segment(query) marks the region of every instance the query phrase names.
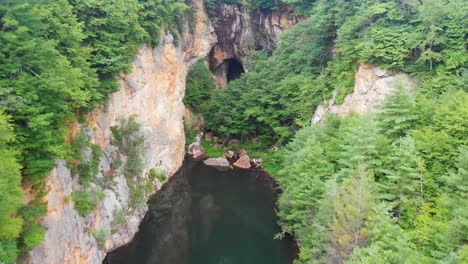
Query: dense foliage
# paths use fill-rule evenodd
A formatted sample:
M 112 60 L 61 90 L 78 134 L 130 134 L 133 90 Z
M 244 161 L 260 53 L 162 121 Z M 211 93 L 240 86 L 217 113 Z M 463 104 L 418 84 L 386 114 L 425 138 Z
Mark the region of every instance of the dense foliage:
M 15 215 L 18 208 L 22 205 L 23 199 L 23 195 L 22 190 L 19 185 L 21 180 L 20 171 L 21 167 L 16 160 L 18 153 L 10 144 L 15 141 L 15 137 L 12 125 L 8 123 L 10 118 L 0 111 L 0 198 L 0 262 L 14 262 L 17 253 L 16 242 L 22 228 L 23 220 Z
M 300 246 L 300 263 L 468 263 L 467 239 L 468 233 L 467 175 L 468 131 L 467 41 L 468 7 L 460 0 L 395 1 L 287 0 L 311 17 L 283 34 L 280 46 L 271 57 L 262 52 L 253 53 L 244 65 L 248 73 L 229 83 L 226 88 L 216 92 L 203 114 L 208 129 L 223 137 L 239 139 L 243 142 L 259 142 L 264 145 L 282 145 L 293 139 L 285 148 L 275 153 L 275 159 L 265 161 L 267 169 L 272 168 L 284 191 L 278 203 L 280 221 L 284 231 L 294 234 Z M 341 118 L 329 116 L 323 125 L 310 125 L 309 120 L 317 105 L 335 94 L 335 99 L 339 104 L 353 88 L 355 70 L 360 63 L 368 63 L 393 71 L 402 71 L 413 75 L 419 82 L 416 91 L 409 93 L 405 87 L 400 87 L 387 99 L 383 109 L 379 114 Z
M 129 70 L 129 64 L 141 43 L 157 44 L 162 27 L 176 36 L 183 30 L 183 17 L 193 15 L 185 0 L 115 0 L 105 1 L 83 0 L 8 0 L 0 2 L 0 111 L 0 129 L 5 132 L 0 137 L 2 161 L 2 181 L 6 181 L 4 194 L 9 198 L 0 202 L 0 216 L 2 223 L 0 234 L 0 263 L 12 263 L 18 252 L 18 248 L 23 251 L 33 247 L 43 239 L 44 231 L 37 221 L 46 211 L 42 198 L 45 193 L 44 178 L 55 165 L 54 158 L 63 158 L 75 162 L 76 168 L 84 176 L 79 182 L 87 182 L 93 173 L 97 156 L 88 164 L 80 164 L 80 157 L 67 141 L 69 134 L 68 125 L 76 119 L 76 114 L 86 111 L 103 102 L 108 93 L 118 90 L 117 75 Z M 15 213 L 20 201 L 19 174 L 20 168 L 24 183 L 33 185 L 32 194 L 37 198 Z M 74 197 L 82 202 L 84 196 L 78 193 Z M 100 151 L 94 148 L 95 157 Z M 3 112 L 12 117 L 6 119 Z
M 282 169 L 278 174 L 278 179 L 285 191 L 279 201 L 281 223 L 286 231 L 294 233 L 301 247 L 300 263 L 344 262 L 355 263 L 439 263 L 465 263 L 468 259 L 466 240 L 468 234 L 467 199 L 467 184 L 468 122 L 465 118 L 468 114 L 468 93 L 460 89 L 454 89 L 439 97 L 428 99 L 422 90 L 413 95 L 400 89 L 386 101 L 382 113 L 368 116 L 353 116 L 343 119 L 330 116 L 325 125 L 315 125 L 301 129 L 292 142 L 287 146 Z M 414 100 L 413 104 L 406 103 Z
M 210 71 L 203 61 L 199 61 L 191 68 L 187 76 L 186 83 L 186 93 L 183 101 L 185 105 L 189 107 L 194 111 L 198 113 L 206 111 L 207 102 L 209 102 L 215 89 L 215 83 L 212 76 Z
M 376 263 L 376 258 L 383 263 L 467 263 L 467 215 L 468 149 L 467 42 L 468 6 L 461 0 L 388 1 L 382 0 L 281 0 L 311 17 L 284 34 L 279 49 L 271 56 L 262 52 L 254 53 L 244 65 L 249 72 L 215 93 L 213 82 L 203 62 L 195 65 L 188 78 L 186 104 L 204 115 L 207 128 L 224 137 L 246 140 L 255 139 L 266 145 L 288 145 L 267 162 L 274 162 L 280 184 L 285 191 L 279 202 L 281 223 L 285 231 L 295 234 L 301 247 L 300 262 L 323 262 Z M 163 28 L 177 37 L 183 30 L 184 15 L 191 21 L 194 14 L 185 0 L 6 0 L 0 2 L 0 263 L 13 263 L 19 253 L 27 251 L 41 242 L 46 232 L 38 222 L 48 209 L 42 200 L 47 191 L 43 180 L 55 165 L 54 158 L 65 158 L 72 169 L 81 175 L 79 180 L 84 188 L 74 192 L 70 198 L 81 215 L 90 214 L 103 195 L 99 191 L 86 189 L 95 178 L 101 150 L 90 143 L 84 131 L 71 141 L 69 126 L 82 113 L 103 102 L 108 94 L 118 89 L 118 75 L 129 70 L 129 63 L 142 43 L 157 44 Z M 388 99 L 382 112 L 374 116 L 329 117 L 323 126 L 308 126 L 311 115 L 317 105 L 335 92 L 338 103 L 353 89 L 354 69 L 363 62 L 412 74 L 421 81 L 416 93 L 410 95 L 402 88 Z M 147 179 L 165 180 L 164 176 L 154 171 L 142 177 L 141 138 L 138 125 L 131 120 L 123 120 L 121 126 L 113 128 L 113 142 L 126 156 L 125 161 L 116 156 L 111 170 L 122 168 L 131 190 L 131 208 L 123 208 L 119 218 L 124 223 L 127 210 L 141 208 L 152 187 Z M 241 1 L 250 8 L 276 9 L 280 2 L 267 0 Z M 24 206 L 21 183 L 29 187 L 32 200 Z M 107 234 L 95 231 L 101 243 Z M 81 155 L 85 148 L 91 155 L 86 159 Z M 241 3 L 236 0 L 219 0 L 229 4 Z
M 459 78 L 468 64 L 468 54 L 466 50 L 466 40 L 467 8 L 461 0 L 404 1 L 400 2 L 375 0 L 369 1 L 323 1 L 293 1 L 314 6 L 310 10 L 311 17 L 283 34 L 280 47 L 271 57 L 261 53 L 252 55 L 249 62 L 244 65 L 248 72 L 239 80 L 231 82 L 226 88 L 215 95 L 205 114 L 208 129 L 222 136 L 246 139 L 258 137 L 267 145 L 286 143 L 298 128 L 308 124 L 310 117 L 316 106 L 336 92 L 336 101 L 341 102 L 346 94 L 353 90 L 354 72 L 359 63 L 367 62 L 386 69 L 404 71 L 418 76 L 426 86 L 432 86 L 426 92 L 432 94 L 440 94 L 451 86 L 458 86 Z

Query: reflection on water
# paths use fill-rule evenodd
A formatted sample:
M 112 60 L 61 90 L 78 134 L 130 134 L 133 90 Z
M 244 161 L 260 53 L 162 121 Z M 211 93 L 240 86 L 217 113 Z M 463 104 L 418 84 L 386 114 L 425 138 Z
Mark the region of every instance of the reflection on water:
M 140 230 L 130 244 L 109 253 L 103 263 L 110 264 L 131 263 L 194 264 L 277 264 L 290 264 L 296 253 L 296 246 L 292 239 L 286 238 L 280 241 L 273 238 L 280 230 L 276 223 L 275 211 L 274 207 L 277 196 L 274 182 L 266 173 L 256 170 L 237 170 L 219 171 L 205 165 L 201 162 L 187 159 L 182 167 L 149 202 L 149 210 L 140 226 Z

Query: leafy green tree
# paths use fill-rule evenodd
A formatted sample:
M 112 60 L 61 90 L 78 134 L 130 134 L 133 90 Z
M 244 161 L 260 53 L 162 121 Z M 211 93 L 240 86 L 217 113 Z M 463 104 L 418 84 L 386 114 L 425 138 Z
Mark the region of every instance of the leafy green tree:
M 197 112 L 204 112 L 213 93 L 215 89 L 215 83 L 212 76 L 210 71 L 203 61 L 198 61 L 190 70 L 187 76 L 186 83 L 186 93 L 184 99 L 184 104 L 188 106 Z
M 21 166 L 17 162 L 18 151 L 10 146 L 15 141 L 15 137 L 12 126 L 9 122 L 11 117 L 6 116 L 0 109 L 0 262 L 5 263 L 12 263 L 16 260 L 17 249 L 15 240 L 19 235 L 21 231 L 23 222 L 21 218 L 16 215 L 18 208 L 22 205 L 23 199 L 23 193 L 20 187 L 21 178 L 20 173 Z
M 333 172 L 332 167 L 327 163 L 321 146 L 319 140 L 321 131 L 319 127 L 315 127 L 301 132 L 295 140 L 290 144 L 288 149 L 285 154 L 284 164 L 286 165 L 279 173 L 279 179 L 281 183 L 287 184 L 287 188 L 279 200 L 279 204 L 282 210 L 279 216 L 286 221 L 287 225 L 293 227 L 288 231 L 301 234 L 295 230 L 302 228 L 310 223 L 317 212 L 319 200 L 322 199 L 325 191 L 325 183 L 327 179 Z

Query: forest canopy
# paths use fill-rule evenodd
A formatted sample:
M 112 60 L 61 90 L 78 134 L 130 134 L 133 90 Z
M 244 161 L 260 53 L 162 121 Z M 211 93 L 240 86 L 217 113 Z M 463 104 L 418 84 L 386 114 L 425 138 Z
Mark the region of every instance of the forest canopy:
M 251 55 L 245 65 L 247 72 L 223 89 L 215 90 L 209 71 L 203 63 L 196 64 L 188 77 L 186 104 L 204 116 L 207 128 L 222 137 L 259 141 L 264 148 L 282 149 L 274 154 L 281 169 L 275 175 L 284 191 L 278 203 L 280 223 L 285 231 L 294 234 L 301 248 L 298 263 L 324 263 L 328 262 L 373 263 L 378 259 L 383 263 L 468 263 L 467 177 L 468 165 L 468 91 L 467 54 L 468 6 L 464 0 L 387 1 L 383 0 L 280 0 L 217 0 L 227 4 L 244 4 L 251 10 L 258 8 L 271 11 L 284 4 L 290 5 L 306 19 L 283 34 L 279 48 L 272 55 L 259 51 Z M 161 32 L 171 33 L 177 46 L 186 21 L 191 21 L 194 14 L 189 0 L 5 0 L 0 2 L 0 263 L 14 263 L 18 255 L 38 245 L 46 234 L 39 221 L 47 212 L 45 179 L 55 164 L 54 159 L 77 160 L 76 150 L 85 145 L 93 149 L 92 156 L 101 153 L 80 136 L 69 142 L 69 125 L 97 105 L 105 102 L 107 96 L 119 89 L 118 76 L 129 71 L 131 62 L 142 44 L 158 45 Z M 323 125 L 311 125 L 310 118 L 316 107 L 335 93 L 338 104 L 353 90 L 354 72 L 361 63 L 368 63 L 390 71 L 407 73 L 419 82 L 416 91 L 408 92 L 404 86 L 387 99 L 381 113 L 341 118 L 329 115 Z M 82 192 L 74 194 L 83 214 L 91 210 L 89 193 Z M 22 186 L 30 186 L 33 199 L 24 205 Z M 76 168 L 85 175 L 91 175 L 97 164 Z M 139 165 L 129 171 L 140 171 Z M 207 7 L 215 0 L 206 0 Z M 87 177 L 79 179 L 85 185 Z
M 461 0 L 391 1 L 284 0 L 309 17 L 283 34 L 279 48 L 271 55 L 261 51 L 252 54 L 244 64 L 247 72 L 224 88 L 216 91 L 200 111 L 204 116 L 207 129 L 222 137 L 239 139 L 249 147 L 254 142 L 263 146 L 262 155 L 267 158 L 265 165 L 279 182 L 283 192 L 278 203 L 280 222 L 284 231 L 294 234 L 300 246 L 299 263 L 468 263 L 468 196 L 468 162 L 468 51 L 468 6 Z M 408 74 L 418 85 L 412 92 L 408 87 L 399 87 L 388 97 L 379 113 L 344 117 L 329 115 L 323 124 L 311 124 L 311 117 L 317 106 L 335 94 L 337 103 L 341 103 L 346 95 L 353 91 L 355 70 L 364 62 L 394 73 L 399 72 Z M 279 147 L 279 151 L 270 151 Z

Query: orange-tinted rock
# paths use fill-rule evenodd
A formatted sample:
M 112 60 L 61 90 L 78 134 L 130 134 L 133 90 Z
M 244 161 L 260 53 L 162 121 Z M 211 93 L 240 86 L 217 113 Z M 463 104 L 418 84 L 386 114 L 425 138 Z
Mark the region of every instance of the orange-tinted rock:
M 250 158 L 246 155 L 242 155 L 233 165 L 234 167 L 242 169 L 250 169 L 251 167 Z

